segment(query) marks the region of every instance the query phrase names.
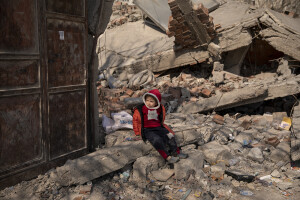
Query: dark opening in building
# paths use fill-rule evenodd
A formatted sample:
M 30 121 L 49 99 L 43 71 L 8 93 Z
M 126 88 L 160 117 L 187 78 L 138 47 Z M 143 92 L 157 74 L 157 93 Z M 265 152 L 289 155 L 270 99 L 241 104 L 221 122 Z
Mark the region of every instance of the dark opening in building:
M 275 48 L 270 45 L 265 41 L 260 39 L 254 39 L 247 52 L 244 59 L 241 69 L 240 74 L 243 76 L 247 77 L 261 73 L 266 72 L 276 72 L 278 66 L 278 62 L 275 60 L 284 56 L 284 53 L 281 52 L 276 50 Z

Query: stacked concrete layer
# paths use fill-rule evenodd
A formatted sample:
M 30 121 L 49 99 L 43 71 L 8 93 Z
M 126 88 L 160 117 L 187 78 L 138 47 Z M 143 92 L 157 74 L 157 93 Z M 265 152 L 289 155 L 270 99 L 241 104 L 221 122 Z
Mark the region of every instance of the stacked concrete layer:
M 182 106 L 178 108 L 178 112 L 189 113 L 195 113 L 207 111 L 215 109 L 218 110 L 235 107 L 237 106 L 249 104 L 259 102 L 266 100 L 278 98 L 300 93 L 300 89 L 299 85 L 300 81 L 300 77 L 299 75 L 295 77 L 290 77 L 287 81 L 281 82 L 273 82 L 275 83 L 267 82 L 261 82 L 257 81 L 257 86 L 253 85 L 239 89 L 234 90 L 229 92 L 218 94 L 209 98 L 200 100 L 196 102 L 189 102 Z
M 128 23 L 113 29 L 107 29 L 105 33 L 99 37 L 97 49 L 98 55 L 99 70 L 103 71 L 109 68 L 112 72 L 115 69 L 122 69 L 119 71 L 126 71 L 133 74 L 137 73 L 146 69 L 150 69 L 151 71 L 156 72 L 174 68 L 191 64 L 198 62 L 200 63 L 206 61 L 209 57 L 208 51 L 202 51 L 198 49 L 187 49 L 179 51 L 175 51 L 173 48 L 174 42 L 174 37 L 170 38 L 165 34 L 146 25 L 144 25 L 142 21 L 136 21 L 138 22 Z
M 294 161 L 300 160 L 300 103 L 299 105 L 294 107 L 293 117 L 292 122 L 292 127 L 294 135 L 292 136 L 291 141 L 291 159 Z
M 283 52 L 288 55 L 300 61 L 300 50 L 299 46 L 300 42 L 300 18 L 291 18 L 285 15 L 276 12 L 271 10 L 267 10 L 265 15 L 259 19 L 262 23 L 268 26 L 268 28 L 261 31 L 260 34 L 269 44 L 279 51 Z
M 300 60 L 300 50 L 297 45 L 300 43 L 300 18 L 292 18 L 276 11 L 259 9 L 249 12 L 250 5 L 244 3 L 232 2 L 228 2 L 209 14 L 214 18 L 214 23 L 220 25 L 221 29 L 217 29 L 218 35 L 218 39 L 212 42 L 218 45 L 219 49 L 218 48 L 219 53 L 231 51 L 243 47 L 249 46 L 252 42 L 253 37 L 249 30 L 254 27 L 260 27 L 261 29 L 255 38 L 262 38 L 277 50 L 298 60 Z
M 202 5 L 204 4 L 194 5 L 189 13 L 187 10 L 186 14 L 182 9 L 178 1 L 173 0 L 169 0 L 168 3 L 170 7 L 172 14 L 169 19 L 169 22 L 167 34 L 170 37 L 175 36 L 175 40 L 174 43 L 183 47 L 184 48 L 195 48 L 199 47 L 204 44 L 205 44 L 211 39 L 215 37 L 215 33 L 213 21 L 213 18 L 208 15 L 208 9 Z M 197 24 L 197 20 L 198 18 L 203 26 L 201 28 L 206 29 L 201 31 L 204 33 L 199 32 L 190 24 Z M 202 34 L 202 41 L 196 34 Z

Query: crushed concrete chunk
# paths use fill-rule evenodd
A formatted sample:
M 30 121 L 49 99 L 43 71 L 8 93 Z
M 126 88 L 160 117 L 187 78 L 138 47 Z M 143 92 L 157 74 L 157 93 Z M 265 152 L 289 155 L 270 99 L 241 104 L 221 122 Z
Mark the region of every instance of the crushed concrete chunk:
M 152 171 L 151 173 L 156 180 L 165 182 L 166 181 L 174 174 L 174 170 L 172 169 L 161 169 L 163 170 Z
M 262 163 L 264 160 L 263 154 L 260 148 L 256 147 L 254 148 L 252 148 L 249 153 L 248 156 L 249 158 L 255 161 Z

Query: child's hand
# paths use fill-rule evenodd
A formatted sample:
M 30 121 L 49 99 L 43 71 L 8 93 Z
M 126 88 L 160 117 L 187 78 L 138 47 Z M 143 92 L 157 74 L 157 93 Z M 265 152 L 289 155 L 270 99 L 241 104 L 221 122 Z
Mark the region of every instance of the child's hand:
M 169 139 L 171 139 L 175 136 L 171 133 L 168 133 L 167 135 Z

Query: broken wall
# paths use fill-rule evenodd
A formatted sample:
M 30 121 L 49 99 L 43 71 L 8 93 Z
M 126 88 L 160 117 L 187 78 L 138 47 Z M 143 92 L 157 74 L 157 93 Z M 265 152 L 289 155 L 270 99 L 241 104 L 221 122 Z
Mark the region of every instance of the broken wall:
M 251 4 L 255 3 L 255 6 L 260 7 L 265 7 L 270 8 L 276 11 L 281 12 L 285 12 L 294 13 L 298 15 L 300 14 L 300 5 L 299 0 L 243 0 L 243 1 Z

